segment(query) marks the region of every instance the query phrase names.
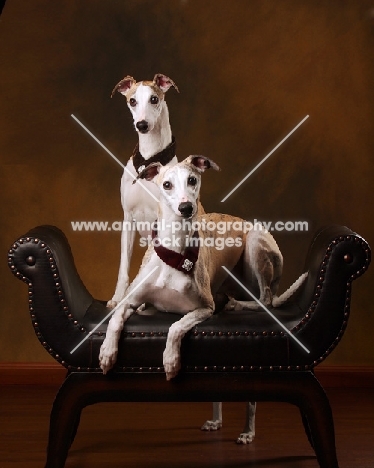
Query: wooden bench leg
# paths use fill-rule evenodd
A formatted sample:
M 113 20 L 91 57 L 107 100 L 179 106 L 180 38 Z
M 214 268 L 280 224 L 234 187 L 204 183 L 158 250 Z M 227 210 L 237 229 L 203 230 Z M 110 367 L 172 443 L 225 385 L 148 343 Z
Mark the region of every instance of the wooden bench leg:
M 336 453 L 334 423 L 330 403 L 324 390 L 319 383 L 317 379 L 310 374 L 308 380 L 308 385 L 302 399 L 298 404 L 301 414 L 305 430 L 309 440 L 316 454 L 320 468 L 338 468 L 338 463 Z
M 309 423 L 304 413 L 300 410 L 300 412 L 303 424 L 308 440 L 310 444 L 314 451 L 314 443 L 312 439 L 311 431 L 310 430 Z
M 334 426 L 331 408 L 326 394 L 312 372 L 261 373 L 254 375 L 237 374 L 234 380 L 232 375 L 220 376 L 200 374 L 198 379 L 186 375 L 180 379 L 178 384 L 172 385 L 164 380 L 164 375 L 152 375 L 152 394 L 151 400 L 148 388 L 151 375 L 120 375 L 104 376 L 100 373 L 94 374 L 72 373 L 67 377 L 56 396 L 51 413 L 46 468 L 64 468 L 69 449 L 74 439 L 79 423 L 81 413 L 84 406 L 104 401 L 233 401 L 227 398 L 228 394 L 236 401 L 281 401 L 293 404 L 299 408 L 308 438 L 315 451 L 320 468 L 339 468 L 336 455 Z M 213 389 L 210 394 L 203 395 L 207 388 Z M 226 387 L 226 391 L 221 391 L 219 383 Z
M 73 442 L 79 425 L 82 409 L 86 406 L 86 402 L 79 397 L 79 386 L 75 385 L 67 377 L 57 394 L 52 409 L 50 419 L 49 438 L 47 450 L 47 460 L 45 468 L 64 468 L 68 452 Z

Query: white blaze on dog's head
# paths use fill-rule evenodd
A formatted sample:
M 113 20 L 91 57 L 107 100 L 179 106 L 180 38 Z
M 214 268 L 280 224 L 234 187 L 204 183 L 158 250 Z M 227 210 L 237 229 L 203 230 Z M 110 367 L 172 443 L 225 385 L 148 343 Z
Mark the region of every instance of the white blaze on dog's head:
M 164 98 L 166 93 L 170 87 L 174 87 L 179 92 L 178 88 L 174 82 L 168 77 L 162 74 L 155 74 L 153 81 L 143 81 L 137 82 L 132 76 L 127 76 L 120 81 L 114 88 L 112 92 L 112 97 L 117 90 L 126 97 L 128 106 L 133 116 L 134 124 L 136 131 L 144 134 L 152 131 L 155 127 L 162 111 L 167 111 L 166 103 Z
M 201 185 L 201 174 L 211 167 L 215 170 L 220 170 L 217 164 L 208 158 L 201 156 L 190 156 L 181 162 L 171 167 L 167 166 L 163 166 L 159 163 L 153 163 L 147 166 L 139 175 L 139 177 L 147 180 L 152 181 L 158 185 L 162 199 L 161 203 L 166 205 L 179 217 L 187 219 L 191 218 L 197 213 L 199 196 Z

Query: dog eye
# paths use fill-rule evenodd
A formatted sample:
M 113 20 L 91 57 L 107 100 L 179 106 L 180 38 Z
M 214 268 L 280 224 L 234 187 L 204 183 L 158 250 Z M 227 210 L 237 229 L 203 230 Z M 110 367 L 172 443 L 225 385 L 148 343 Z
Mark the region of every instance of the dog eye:
M 166 190 L 170 190 L 172 188 L 172 184 L 168 181 L 165 181 L 163 184 L 163 188 Z
M 151 104 L 157 104 L 159 102 L 159 98 L 155 95 L 152 95 L 150 99 Z
M 134 98 L 130 98 L 129 102 L 131 107 L 135 107 L 137 103 L 136 99 Z
M 195 186 L 197 184 L 197 180 L 196 177 L 192 176 L 190 176 L 187 181 L 188 185 Z

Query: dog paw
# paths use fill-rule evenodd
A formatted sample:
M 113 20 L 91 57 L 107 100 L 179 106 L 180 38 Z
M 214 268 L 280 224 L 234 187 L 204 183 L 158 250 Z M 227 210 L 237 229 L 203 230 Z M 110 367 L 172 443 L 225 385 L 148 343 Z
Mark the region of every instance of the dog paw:
M 139 315 L 150 316 L 150 315 L 154 315 L 157 311 L 157 309 L 153 306 L 149 304 L 145 303 L 143 303 L 136 309 L 136 313 Z
M 235 311 L 239 310 L 243 310 L 243 308 L 242 304 L 233 298 L 232 298 L 226 303 L 225 308 L 226 311 L 235 310 Z
M 180 355 L 168 355 L 165 351 L 164 353 L 163 362 L 164 368 L 166 375 L 166 380 L 170 380 L 175 377 L 176 377 L 181 367 L 180 359 Z
M 166 380 L 168 381 L 176 377 L 180 369 L 180 366 L 176 365 L 165 365 L 164 363 L 164 367 L 166 375 Z
M 236 442 L 237 444 L 244 445 L 250 444 L 254 439 L 254 434 L 251 432 L 247 433 L 241 433 L 237 439 Z
M 201 428 L 202 431 L 216 431 L 222 428 L 222 421 L 220 420 L 207 420 L 203 425 Z
M 106 305 L 107 308 L 112 309 L 116 307 L 118 303 L 118 302 L 112 299 L 108 301 Z
M 100 367 L 102 370 L 104 375 L 113 367 L 116 361 L 117 357 L 118 351 L 117 347 L 112 345 L 107 339 L 105 339 L 100 349 L 99 358 Z

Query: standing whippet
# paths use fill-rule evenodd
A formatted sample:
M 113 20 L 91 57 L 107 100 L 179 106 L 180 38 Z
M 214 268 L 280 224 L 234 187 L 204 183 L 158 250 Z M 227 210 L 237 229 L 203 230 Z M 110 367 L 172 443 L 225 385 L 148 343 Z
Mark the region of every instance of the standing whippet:
M 180 313 L 184 316 L 170 327 L 163 356 L 163 363 L 167 380 L 176 376 L 181 366 L 180 348 L 182 339 L 192 327 L 212 316 L 215 307 L 213 295 L 219 291 L 224 291 L 224 283 L 228 276 L 223 266 L 231 271 L 242 262 L 246 285 L 250 290 L 259 291 L 259 299 L 263 304 L 277 306 L 286 301 L 304 281 L 306 274 L 302 275 L 284 294 L 277 298 L 276 293 L 282 271 L 283 259 L 275 240 L 269 232 L 263 229 L 253 229 L 246 232 L 244 220 L 232 216 L 213 213 L 198 216 L 198 202 L 201 183 L 201 175 L 207 168 L 220 169 L 213 161 L 201 156 L 191 156 L 171 167 L 155 163 L 149 165 L 139 174 L 139 178 L 154 182 L 159 189 L 160 200 L 157 219 L 158 233 L 153 232 L 153 239 L 146 252 L 138 274 L 126 292 L 126 299 L 118 306 L 109 322 L 105 339 L 100 350 L 100 366 L 105 374 L 114 366 L 117 357 L 118 343 L 124 324 L 140 305 L 146 302 L 152 303 L 158 310 Z M 249 443 L 254 435 L 254 418 L 255 404 L 249 403 L 247 411 L 247 423 L 245 431 L 238 439 L 238 443 Z M 256 309 L 259 305 L 254 301 L 239 301 L 233 298 L 228 307 Z M 228 227 L 224 233 L 209 229 L 209 233 L 201 227 L 203 223 L 223 223 Z M 192 228 L 197 222 L 200 227 L 197 231 Z M 241 297 L 242 290 L 235 297 Z M 237 229 L 240 223 L 243 229 Z M 222 416 L 217 413 L 217 420 Z
M 135 129 L 138 133 L 139 139 L 132 156 L 126 166 L 121 181 L 121 199 L 124 215 L 124 221 L 121 236 L 121 251 L 120 264 L 117 283 L 114 295 L 107 305 L 113 308 L 123 297 L 129 283 L 129 268 L 135 237 L 135 231 L 132 226 L 135 220 L 137 226 L 150 226 L 157 216 L 157 199 L 159 190 L 155 184 L 145 181 L 141 185 L 133 183 L 138 174 L 149 164 L 153 162 L 159 162 L 163 165 L 172 165 L 178 162 L 175 153 L 175 141 L 172 135 L 169 119 L 169 114 L 164 94 L 172 87 L 179 91 L 175 83 L 168 77 L 162 74 L 155 74 L 153 81 L 144 81 L 136 82 L 133 77 L 127 76 L 116 85 L 112 92 L 112 97 L 117 90 L 126 97 L 128 106 L 132 114 Z M 151 233 L 146 230 L 139 230 L 141 236 L 147 236 Z

